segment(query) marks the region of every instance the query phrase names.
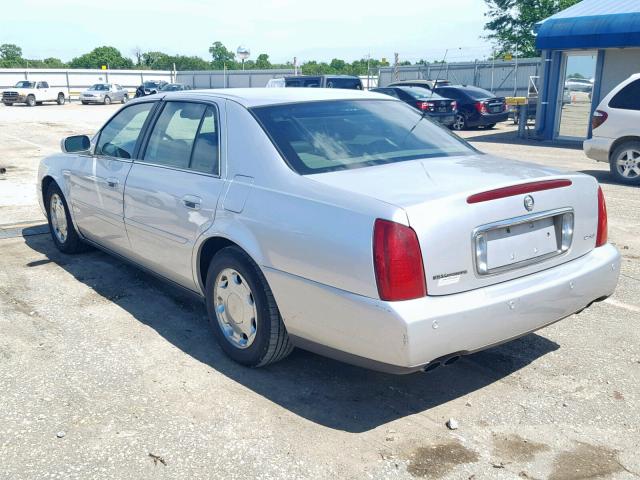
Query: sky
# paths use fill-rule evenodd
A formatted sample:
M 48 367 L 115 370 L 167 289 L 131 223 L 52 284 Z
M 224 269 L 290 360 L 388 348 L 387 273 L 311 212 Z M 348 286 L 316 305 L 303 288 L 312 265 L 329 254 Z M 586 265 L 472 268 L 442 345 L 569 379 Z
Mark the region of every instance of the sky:
M 422 58 L 431 61 L 443 58 L 448 49 L 447 60 L 471 60 L 484 57 L 492 52 L 489 43 L 483 39 L 486 7 L 484 0 L 406 0 L 397 3 L 389 0 L 238 0 L 234 1 L 206 0 L 14 0 L 10 2 L 12 12 L 20 12 L 21 21 L 0 16 L 0 43 L 14 43 L 22 47 L 24 58 L 56 57 L 66 61 L 101 45 L 115 46 L 126 56 L 133 57 L 134 48 L 139 47 L 144 51 L 162 51 L 169 54 L 197 55 L 209 60 L 208 47 L 217 39 L 234 51 L 241 45 L 249 47 L 253 60 L 261 53 L 267 53 L 273 63 L 283 63 L 297 57 L 299 63 L 309 60 L 328 61 L 339 58 L 350 61 L 370 55 L 374 58 L 386 58 L 392 63 L 394 52 L 398 52 L 401 60 L 417 61 Z

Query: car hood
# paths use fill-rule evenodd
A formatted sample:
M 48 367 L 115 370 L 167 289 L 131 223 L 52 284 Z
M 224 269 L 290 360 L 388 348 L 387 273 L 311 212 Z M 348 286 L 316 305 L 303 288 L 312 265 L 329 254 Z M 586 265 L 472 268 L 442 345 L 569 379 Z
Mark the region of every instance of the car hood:
M 560 171 L 520 161 L 505 159 L 485 154 L 474 154 L 462 156 L 430 158 L 348 170 L 309 175 L 308 177 L 321 183 L 375 198 L 390 204 L 402 207 L 408 207 L 447 196 L 477 191 L 525 182 L 535 178 L 561 175 Z

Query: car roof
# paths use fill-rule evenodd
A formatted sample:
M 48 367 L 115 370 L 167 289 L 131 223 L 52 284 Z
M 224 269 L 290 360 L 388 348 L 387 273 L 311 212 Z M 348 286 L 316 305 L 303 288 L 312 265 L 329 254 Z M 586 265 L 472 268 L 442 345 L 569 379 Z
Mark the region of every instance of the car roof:
M 377 93 L 358 90 L 330 88 L 228 88 L 226 89 L 212 89 L 183 91 L 167 93 L 161 97 L 169 100 L 203 98 L 224 98 L 238 103 L 247 108 L 280 104 L 333 100 L 357 100 L 368 99 L 389 100 L 389 96 Z

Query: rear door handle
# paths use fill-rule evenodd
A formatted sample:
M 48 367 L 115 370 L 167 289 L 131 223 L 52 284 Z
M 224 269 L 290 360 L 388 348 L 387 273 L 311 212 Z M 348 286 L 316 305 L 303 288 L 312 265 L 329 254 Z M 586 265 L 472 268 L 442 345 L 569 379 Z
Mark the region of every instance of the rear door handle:
M 184 206 L 190 209 L 199 210 L 201 206 L 201 198 L 193 195 L 186 195 L 182 197 L 182 202 Z
M 112 188 L 116 188 L 117 187 L 119 183 L 118 179 L 111 177 L 105 180 L 108 187 Z

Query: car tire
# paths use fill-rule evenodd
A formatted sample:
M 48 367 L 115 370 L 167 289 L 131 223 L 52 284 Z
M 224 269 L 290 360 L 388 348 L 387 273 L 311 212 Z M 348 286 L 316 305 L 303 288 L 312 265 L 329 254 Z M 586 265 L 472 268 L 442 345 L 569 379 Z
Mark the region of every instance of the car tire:
M 459 131 L 463 130 L 467 128 L 467 124 L 466 117 L 463 113 L 457 113 L 455 117 L 454 121 L 452 125 L 453 130 Z
M 36 101 L 35 96 L 31 95 L 28 95 L 26 102 L 27 106 L 32 107 L 34 107 L 35 106 L 37 102 Z
M 208 268 L 206 284 L 206 303 L 209 321 L 213 329 L 218 343 L 224 352 L 235 362 L 251 367 L 261 367 L 284 359 L 293 349 L 274 297 L 264 275 L 256 263 L 240 248 L 233 246 L 221 249 L 213 258 Z
M 487 129 L 491 129 L 495 128 L 496 124 L 494 122 L 493 124 L 489 124 L 484 127 Z
M 63 93 L 59 93 L 56 101 L 58 105 L 64 105 L 66 101 L 65 97 Z
M 68 254 L 73 254 L 82 252 L 88 250 L 88 245 L 81 240 L 72 222 L 68 205 L 64 196 L 57 184 L 52 183 L 45 193 L 45 204 L 49 229 L 55 245 L 62 252 Z
M 81 101 L 82 105 L 88 105 L 89 102 L 83 101 Z
M 121 102 L 122 104 L 126 104 L 128 101 L 129 100 L 128 95 L 124 95 L 122 100 Z
M 105 96 L 104 100 L 103 101 L 104 105 L 110 105 L 111 103 L 111 98 L 109 96 Z
M 640 185 L 640 141 L 628 141 L 619 145 L 612 153 L 610 159 L 610 170 L 615 179 L 619 182 L 630 185 Z

